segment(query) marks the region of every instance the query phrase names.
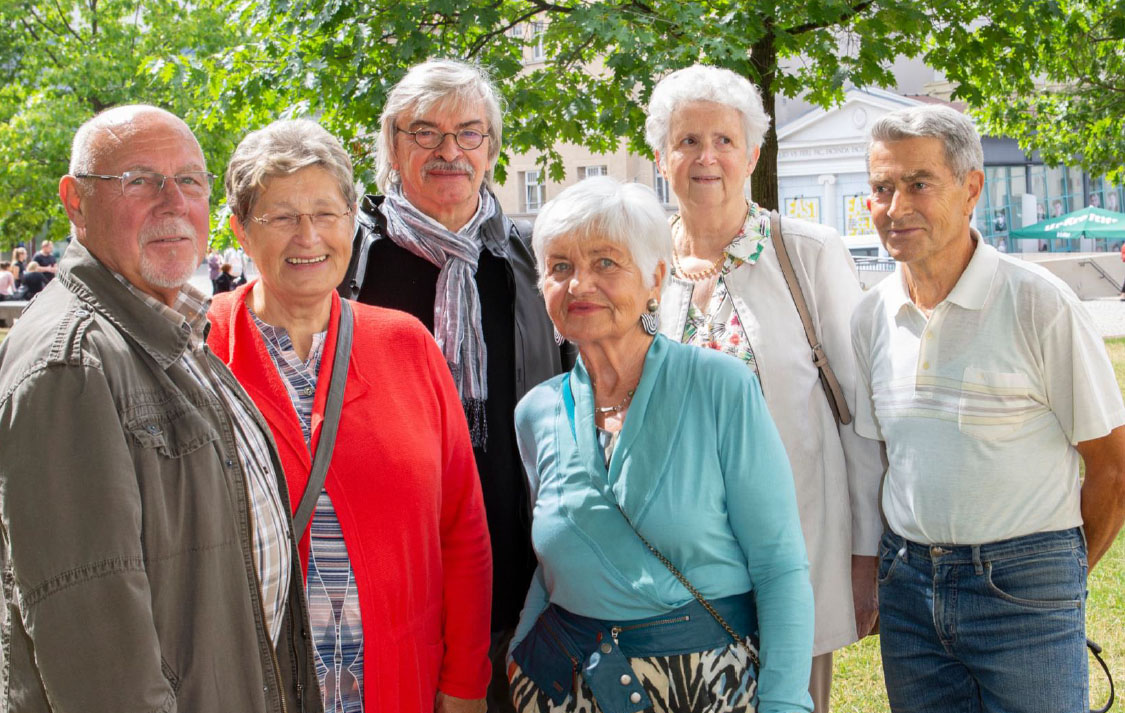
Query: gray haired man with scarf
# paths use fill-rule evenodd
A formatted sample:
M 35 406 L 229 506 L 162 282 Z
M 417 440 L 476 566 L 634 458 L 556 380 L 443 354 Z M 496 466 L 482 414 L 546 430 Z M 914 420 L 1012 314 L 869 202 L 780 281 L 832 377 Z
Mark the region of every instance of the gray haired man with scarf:
M 347 298 L 411 313 L 431 330 L 449 365 L 460 394 L 471 434 L 488 518 L 494 566 L 491 652 L 494 676 L 488 694 L 488 711 L 511 711 L 504 659 L 536 564 L 530 542 L 530 515 L 525 480 L 515 438 L 513 411 L 517 402 L 529 389 L 563 370 L 562 354 L 537 287 L 535 264 L 529 249 L 530 234 L 523 234 L 504 214 L 488 186 L 501 145 L 502 119 L 498 93 L 484 72 L 476 66 L 449 60 L 431 60 L 412 68 L 390 93 L 382 116 L 377 163 L 377 182 L 382 196 L 367 195 L 361 203 L 351 264 L 340 291 Z

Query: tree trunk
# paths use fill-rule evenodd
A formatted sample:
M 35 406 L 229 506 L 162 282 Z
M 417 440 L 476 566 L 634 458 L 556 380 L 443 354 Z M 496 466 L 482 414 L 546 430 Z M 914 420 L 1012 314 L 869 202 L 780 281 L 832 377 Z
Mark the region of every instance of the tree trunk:
M 776 126 L 775 99 L 772 88 L 777 66 L 777 57 L 772 31 L 767 26 L 767 33 L 751 47 L 751 62 L 758 77 L 749 77 L 752 82 L 757 82 L 762 95 L 763 108 L 770 119 L 770 125 L 765 135 L 757 165 L 751 177 L 751 195 L 753 200 L 763 208 L 772 210 L 779 209 L 778 166 L 778 150 Z

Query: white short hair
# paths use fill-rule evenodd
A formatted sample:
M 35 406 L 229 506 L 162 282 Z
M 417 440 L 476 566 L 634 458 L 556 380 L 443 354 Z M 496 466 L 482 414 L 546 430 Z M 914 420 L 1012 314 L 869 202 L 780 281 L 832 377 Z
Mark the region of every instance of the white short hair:
M 970 171 L 984 169 L 984 156 L 980 137 L 971 118 L 951 107 L 942 105 L 920 105 L 895 111 L 882 116 L 872 125 L 868 150 L 868 159 L 870 154 L 870 145 L 876 142 L 891 142 L 914 138 L 935 138 L 941 141 L 949 168 L 958 181 L 964 181 Z
M 396 122 L 405 117 L 411 119 L 437 106 L 448 109 L 456 109 L 477 101 L 483 102 L 489 138 L 488 167 L 483 179 L 485 186 L 490 186 L 494 167 L 499 155 L 502 143 L 502 112 L 501 97 L 486 71 L 477 65 L 446 59 L 431 59 L 410 69 L 389 93 L 380 120 L 380 132 L 376 154 L 376 183 L 382 193 L 386 193 L 391 186 L 400 183 L 401 178 L 392 168 L 395 155 Z
M 647 186 L 637 183 L 622 183 L 610 177 L 591 177 L 569 187 L 543 206 L 535 222 L 532 242 L 541 284 L 545 276 L 547 246 L 554 240 L 564 236 L 584 238 L 598 237 L 623 246 L 629 253 L 643 275 L 647 287 L 653 287 L 653 277 L 660 262 L 670 264 L 672 253 L 672 238 L 666 214 L 655 193 Z
M 771 120 L 766 113 L 758 89 L 745 78 L 730 70 L 701 64 L 697 64 L 671 73 L 660 81 L 653 90 L 648 107 L 648 115 L 645 125 L 646 142 L 654 152 L 660 152 L 662 161 L 667 152 L 668 133 L 673 112 L 683 104 L 700 101 L 714 102 L 735 109 L 741 116 L 747 146 L 761 146 Z

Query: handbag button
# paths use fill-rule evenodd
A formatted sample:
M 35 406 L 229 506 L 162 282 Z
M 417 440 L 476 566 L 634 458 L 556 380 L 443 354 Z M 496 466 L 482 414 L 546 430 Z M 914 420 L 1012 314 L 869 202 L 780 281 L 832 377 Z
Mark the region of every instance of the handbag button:
M 630 701 L 635 704 L 640 702 L 642 698 L 641 694 L 638 692 L 633 692 L 630 696 Z
M 631 677 L 627 674 L 622 674 L 620 678 L 620 683 L 624 686 L 628 686 L 632 681 Z
M 612 652 L 612 645 L 607 642 L 602 644 L 600 648 L 603 653 L 608 654 Z

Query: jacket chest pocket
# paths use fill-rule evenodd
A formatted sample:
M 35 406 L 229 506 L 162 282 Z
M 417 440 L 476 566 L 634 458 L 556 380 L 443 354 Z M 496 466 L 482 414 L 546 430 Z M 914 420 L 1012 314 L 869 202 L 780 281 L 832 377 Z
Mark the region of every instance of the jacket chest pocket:
M 156 413 L 146 409 L 146 413 L 139 414 L 127 422 L 125 427 L 136 445 L 144 449 L 153 449 L 165 458 L 181 458 L 218 439 L 218 435 L 215 429 L 196 409 L 176 409 L 161 413 Z
M 208 412 L 174 397 L 160 406 L 141 406 L 125 416 L 125 431 L 130 442 L 141 502 L 146 555 L 153 561 L 180 555 L 189 556 L 192 551 L 238 540 L 235 512 L 236 494 L 232 492 L 232 479 L 227 476 L 219 448 L 220 434 L 206 416 Z

